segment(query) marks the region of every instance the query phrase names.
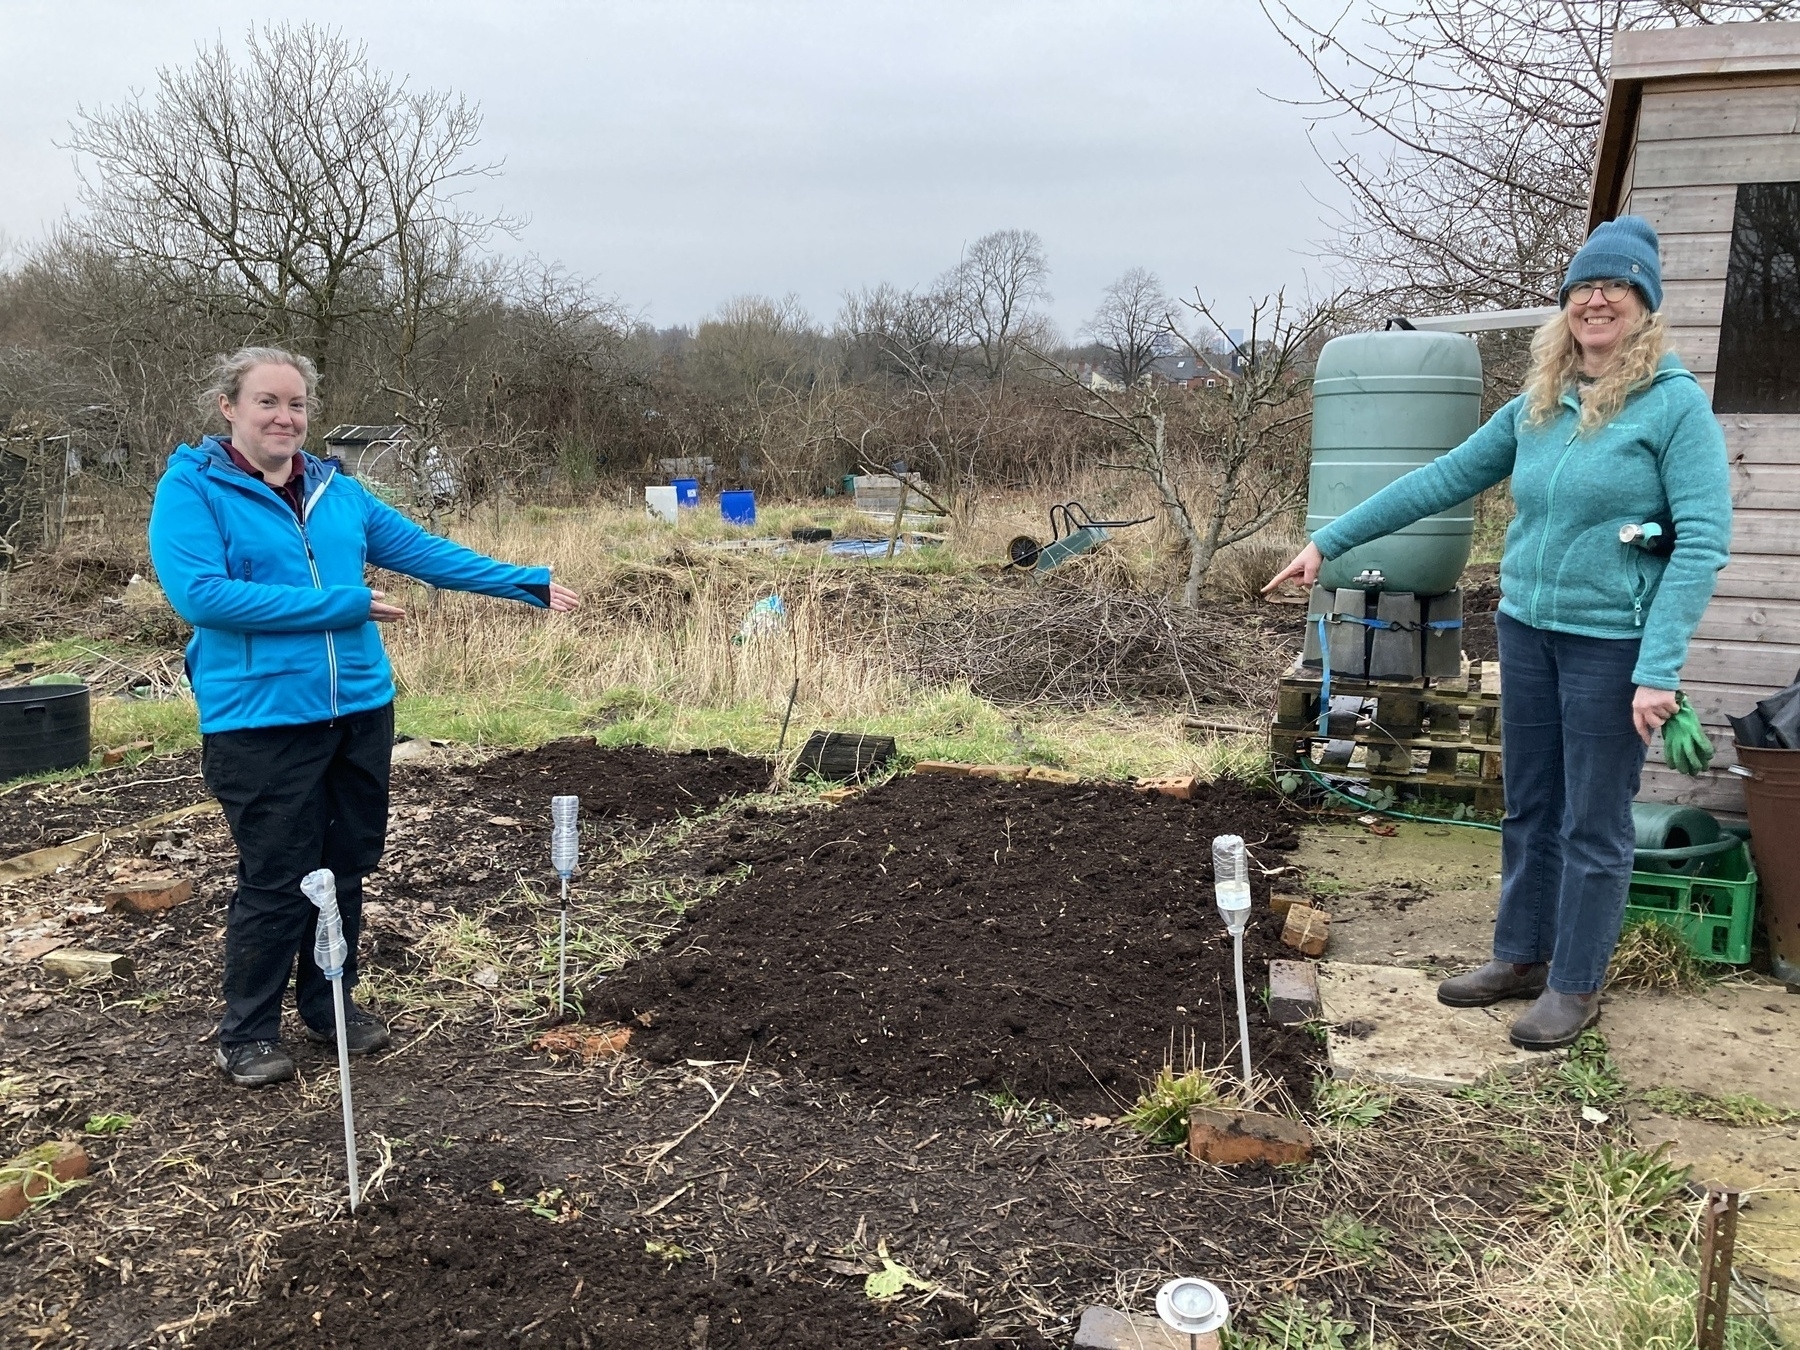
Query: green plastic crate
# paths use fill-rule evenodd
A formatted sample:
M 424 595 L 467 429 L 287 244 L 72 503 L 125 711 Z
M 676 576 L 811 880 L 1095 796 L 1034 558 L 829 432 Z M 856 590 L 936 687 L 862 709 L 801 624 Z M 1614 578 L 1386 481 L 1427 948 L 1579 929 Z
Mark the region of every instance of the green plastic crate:
M 1757 880 L 1747 844 L 1743 843 L 1708 865 L 1708 876 L 1681 876 L 1633 871 L 1631 877 L 1624 923 L 1658 920 L 1681 931 L 1695 956 L 1711 962 L 1740 965 L 1750 961 Z

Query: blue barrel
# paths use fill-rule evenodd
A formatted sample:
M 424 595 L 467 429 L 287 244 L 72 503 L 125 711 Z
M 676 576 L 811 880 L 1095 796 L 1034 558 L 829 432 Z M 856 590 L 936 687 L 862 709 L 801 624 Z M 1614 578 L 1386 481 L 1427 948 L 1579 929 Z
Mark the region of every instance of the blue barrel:
M 676 488 L 678 509 L 693 509 L 699 506 L 699 480 L 692 478 L 672 478 L 670 484 Z
M 728 524 L 744 526 L 754 525 L 756 520 L 756 511 L 754 493 L 750 490 L 731 490 L 720 492 L 720 503 L 722 518 Z
M 1460 334 L 1394 330 L 1338 337 L 1321 349 L 1314 380 L 1312 459 L 1306 529 L 1312 535 L 1401 476 L 1460 444 L 1479 427 L 1482 386 L 1481 362 L 1474 339 Z M 1468 501 L 1352 550 L 1323 565 L 1318 582 L 1328 589 L 1356 588 L 1358 576 L 1369 569 L 1382 573 L 1381 589 L 1434 596 L 1454 589 L 1468 560 L 1473 532 L 1473 501 Z

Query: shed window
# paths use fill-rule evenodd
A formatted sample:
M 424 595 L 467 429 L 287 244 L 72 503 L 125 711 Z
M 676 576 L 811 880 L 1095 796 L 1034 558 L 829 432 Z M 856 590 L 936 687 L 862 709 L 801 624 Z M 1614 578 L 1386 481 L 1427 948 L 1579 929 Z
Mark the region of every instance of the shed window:
M 1741 184 L 1737 194 L 1722 321 L 1714 402 L 1716 412 L 1800 413 L 1800 182 Z

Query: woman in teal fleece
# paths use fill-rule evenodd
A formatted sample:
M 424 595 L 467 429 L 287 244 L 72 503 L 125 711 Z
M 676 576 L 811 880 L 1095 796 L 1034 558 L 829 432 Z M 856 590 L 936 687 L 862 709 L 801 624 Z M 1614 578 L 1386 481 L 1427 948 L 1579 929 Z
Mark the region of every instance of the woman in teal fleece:
M 1667 347 L 1657 235 L 1643 218 L 1626 216 L 1599 226 L 1573 260 L 1560 292 L 1564 312 L 1536 333 L 1526 388 L 1459 447 L 1397 481 L 1324 528 L 1270 585 L 1294 578 L 1310 587 L 1322 561 L 1470 498 L 1509 477 L 1516 509 L 1502 556 L 1499 626 L 1507 811 L 1502 834 L 1502 883 L 1492 962 L 1439 984 L 1439 999 L 1450 1006 L 1484 1006 L 1510 998 L 1536 998 L 1511 1029 L 1513 1043 L 1535 1050 L 1567 1045 L 1599 1017 L 1599 990 L 1621 927 L 1634 847 L 1630 806 L 1653 733 L 1676 712 L 1679 673 L 1728 551 L 1731 511 L 1724 441 L 1706 394 Z M 1674 550 L 1662 558 L 1620 541 L 1621 527 L 1651 521 L 1673 530 Z

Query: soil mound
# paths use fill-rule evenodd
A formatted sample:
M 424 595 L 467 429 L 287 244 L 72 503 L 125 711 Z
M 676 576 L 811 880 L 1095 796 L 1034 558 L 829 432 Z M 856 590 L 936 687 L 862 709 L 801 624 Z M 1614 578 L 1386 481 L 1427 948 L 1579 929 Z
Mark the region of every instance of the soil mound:
M 772 764 L 724 749 L 692 750 L 683 755 L 639 746 L 602 749 L 586 737 L 555 740 L 533 749 L 505 753 L 464 771 L 472 775 L 471 787 L 486 806 L 544 818 L 547 830 L 549 798 L 553 795 L 579 795 L 584 817 L 589 820 L 623 820 L 639 827 L 712 810 L 731 797 L 766 790 L 771 780 Z
M 413 1196 L 366 1205 L 357 1219 L 289 1233 L 263 1299 L 209 1328 L 194 1343 L 201 1350 L 232 1350 L 294 1344 L 410 1350 L 505 1344 L 590 1350 L 769 1350 L 884 1350 L 941 1345 L 950 1334 L 964 1350 L 1005 1350 L 1015 1342 L 972 1339 L 974 1317 L 958 1304 L 920 1314 L 883 1310 L 849 1282 L 834 1288 L 747 1273 L 713 1272 L 704 1256 L 661 1241 L 648 1251 L 645 1237 L 591 1221 L 551 1222 L 500 1202 Z
M 755 1056 L 910 1096 L 977 1086 L 1080 1108 L 1118 1109 L 1169 1055 L 1184 1061 L 1190 1044 L 1211 1064 L 1236 1047 L 1231 945 L 1214 907 L 1210 847 L 1215 834 L 1240 833 L 1264 867 L 1276 867 L 1298 842 L 1279 798 L 1237 785 L 1216 783 L 1189 803 L 1112 785 L 1073 787 L 910 775 L 850 800 L 776 840 L 744 840 L 707 864 L 716 873 L 748 862 L 752 875 L 698 911 L 658 956 L 626 967 L 589 993 L 585 1005 L 605 1018 L 650 1020 L 634 1047 L 653 1060 Z M 1256 912 L 1245 946 L 1254 1050 L 1261 1072 L 1283 1079 L 1300 1100 L 1308 1100 L 1314 1047 L 1303 1033 L 1267 1022 L 1254 992 L 1266 982 L 1266 960 L 1284 954 L 1265 876 L 1252 867 Z

